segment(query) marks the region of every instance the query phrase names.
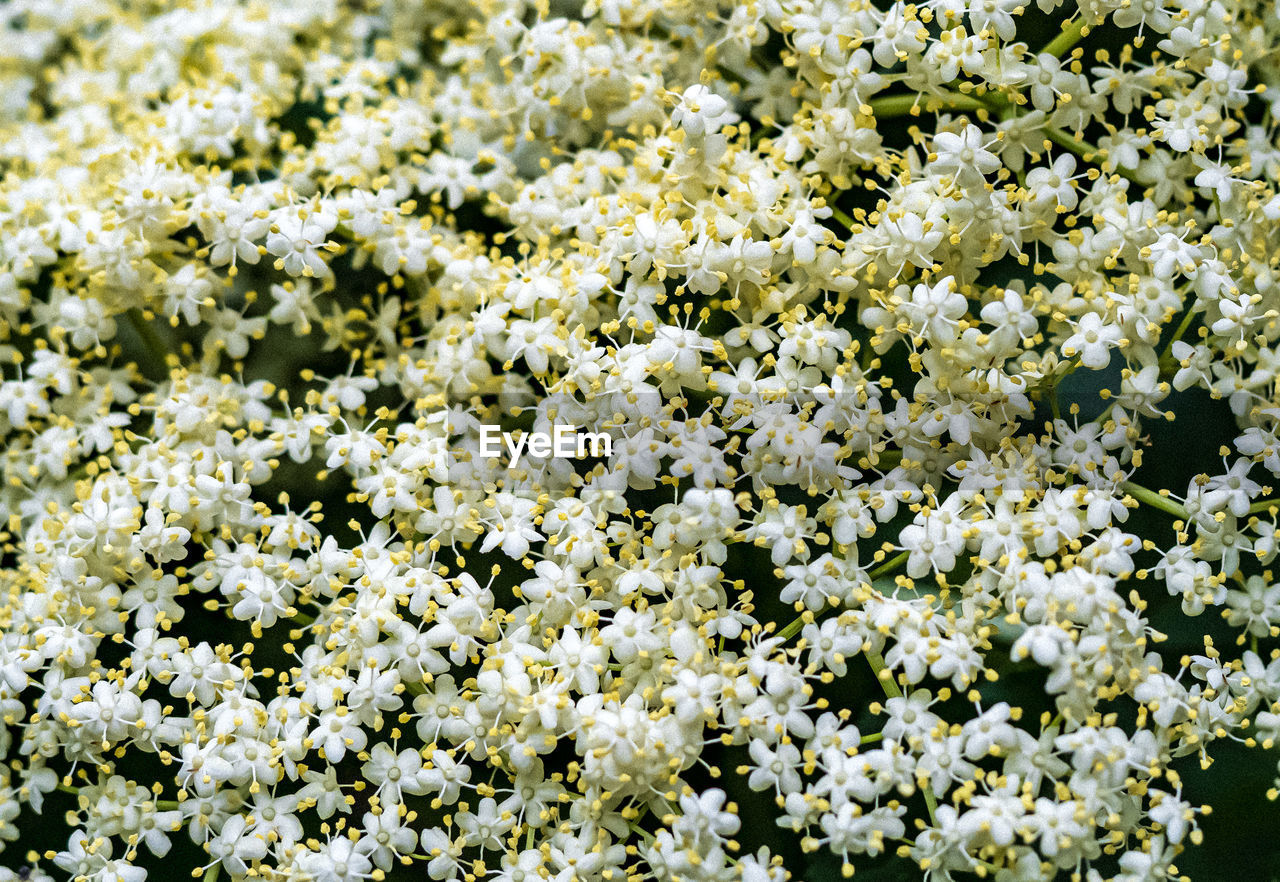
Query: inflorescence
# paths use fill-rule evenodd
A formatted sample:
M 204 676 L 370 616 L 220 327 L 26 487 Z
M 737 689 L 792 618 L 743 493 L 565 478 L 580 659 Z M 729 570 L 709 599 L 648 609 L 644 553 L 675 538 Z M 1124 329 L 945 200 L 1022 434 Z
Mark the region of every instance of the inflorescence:
M 0 103 L 0 512 L 0 839 L 10 842 L 0 880 L 261 879 L 336 882 L 392 877 L 515 882 L 776 882 L 805 875 L 743 828 L 741 793 L 753 794 L 799 854 L 844 872 L 894 856 L 926 878 L 1166 880 L 1210 809 L 1183 797 L 1182 762 L 1207 764 L 1223 740 L 1270 747 L 1280 736 L 1280 589 L 1272 575 L 1280 506 L 1267 482 L 1280 472 L 1280 102 L 1280 18 L 1267 0 L 754 0 L 712 3 L 633 0 L 12 1 L 4 5 Z M 1148 437 L 1195 389 L 1230 408 L 1232 444 L 1184 486 L 1147 487 L 1140 475 Z M 611 454 L 579 459 L 526 455 L 518 465 L 478 455 L 487 424 L 518 433 L 566 423 L 611 435 Z M 1231 634 L 1185 654 L 1167 650 L 1148 608 L 1163 597 Z M 1044 706 L 1029 710 L 992 691 L 1011 667 L 1033 671 Z M 63 820 L 55 849 L 27 844 Z

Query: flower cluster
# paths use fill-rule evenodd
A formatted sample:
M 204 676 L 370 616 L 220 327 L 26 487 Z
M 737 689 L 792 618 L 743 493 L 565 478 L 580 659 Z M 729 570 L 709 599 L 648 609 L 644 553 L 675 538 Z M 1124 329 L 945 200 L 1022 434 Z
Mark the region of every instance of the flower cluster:
M 1228 741 L 1269 748 L 1280 738 L 1280 585 L 1273 583 L 1280 505 L 1267 483 L 1280 474 L 1280 110 L 1280 18 L 1267 0 L 666 0 L 185 0 L 175 3 L 12 0 L 0 9 L 0 512 L 0 836 L 7 879 L 124 882 L 192 876 L 331 882 L 397 877 L 465 882 L 779 882 L 896 860 L 920 878 L 1169 880 L 1211 809 L 1184 795 L 1184 776 Z M 1150 487 L 1153 429 L 1218 401 L 1226 446 L 1169 486 Z M 485 456 L 480 437 L 493 424 L 518 434 L 566 423 L 610 436 L 611 449 L 580 458 Z M 1164 632 L 1202 615 L 1185 650 Z M 1036 683 L 1027 701 L 1005 687 L 1013 672 Z

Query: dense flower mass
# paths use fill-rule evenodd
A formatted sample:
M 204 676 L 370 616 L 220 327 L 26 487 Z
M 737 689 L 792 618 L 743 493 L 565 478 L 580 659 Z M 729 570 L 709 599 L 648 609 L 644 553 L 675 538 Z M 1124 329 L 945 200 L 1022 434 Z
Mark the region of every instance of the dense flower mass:
M 1270 0 L 586 0 L 13 0 L 0 6 L 0 527 L 0 880 L 210 879 L 777 882 L 883 870 L 900 879 L 1178 879 L 1185 849 L 1214 847 L 1186 778 L 1233 742 L 1269 749 L 1280 736 L 1280 585 L 1275 584 L 1280 463 L 1280 91 L 1280 19 Z M 610 447 L 567 458 L 529 445 L 518 460 L 481 449 L 488 426 L 522 438 L 563 424 L 610 439 Z

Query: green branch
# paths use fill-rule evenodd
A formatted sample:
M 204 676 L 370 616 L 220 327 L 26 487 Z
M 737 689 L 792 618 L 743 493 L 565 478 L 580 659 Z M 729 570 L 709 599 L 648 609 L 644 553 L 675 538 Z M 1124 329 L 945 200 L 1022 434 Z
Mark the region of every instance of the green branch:
M 1130 481 L 1125 481 L 1120 485 L 1123 490 L 1139 502 L 1183 520 L 1187 520 L 1189 516 L 1185 508 L 1180 504 L 1147 488 Z
M 942 108 L 957 110 L 984 110 L 1001 119 L 1007 119 L 1018 105 L 1002 95 L 993 94 L 981 96 L 964 94 L 949 90 L 941 95 L 922 93 L 886 96 L 871 99 L 868 105 L 876 118 L 883 119 L 919 113 L 920 109 L 934 111 Z M 1091 162 L 1104 154 L 1099 148 L 1055 126 L 1044 124 L 1042 128 L 1048 140 L 1071 152 L 1087 162 Z M 1143 185 L 1132 173 L 1117 167 L 1114 172 L 1137 184 Z
M 864 653 L 876 678 L 887 697 L 892 698 L 901 698 L 903 694 L 886 664 L 882 655 L 876 651 L 868 649 Z M 921 789 L 931 823 L 937 826 L 937 799 L 930 787 L 922 786 Z
M 1189 327 L 1197 311 L 1198 301 L 1193 295 L 1191 301 L 1173 335 L 1169 341 L 1160 357 L 1161 362 L 1171 358 L 1174 345 L 1179 342 Z
M 942 95 L 921 93 L 887 96 L 871 99 L 868 105 L 876 118 L 881 119 L 915 114 L 923 110 L 931 112 L 942 108 L 966 110 L 975 110 L 984 109 L 995 113 L 995 108 L 989 103 L 975 96 L 966 95 L 948 90 Z
M 828 205 L 832 213 L 832 217 L 847 229 L 853 230 L 855 226 L 855 221 L 846 213 L 833 205 Z
M 1267 499 L 1251 504 L 1248 511 L 1249 514 L 1257 514 L 1266 512 L 1273 507 L 1280 508 L 1280 499 Z
M 131 325 L 156 364 L 161 369 L 163 373 L 167 374 L 169 369 L 169 351 L 165 343 L 146 319 L 139 308 L 135 307 L 127 310 L 126 315 Z
M 904 565 L 910 553 L 904 550 L 868 573 L 868 578 L 873 582 L 893 572 Z M 805 612 L 790 622 L 779 632 L 778 636 L 785 643 L 801 630 L 806 623 L 806 616 L 810 616 L 815 622 L 817 617 Z M 842 557 L 838 553 L 836 557 Z M 823 611 L 824 614 L 829 611 Z
M 1060 57 L 1073 48 L 1087 33 L 1089 29 L 1085 23 L 1083 17 L 1078 17 L 1068 25 L 1064 31 L 1058 35 L 1041 50 L 1041 54 L 1048 54 L 1056 57 Z
M 1045 125 L 1044 130 L 1047 138 L 1054 143 L 1068 150 L 1087 162 L 1094 162 L 1096 157 L 1102 156 L 1102 150 L 1074 136 L 1055 126 Z M 1133 173 L 1115 166 L 1114 172 L 1136 184 L 1142 187 L 1142 182 L 1137 179 Z

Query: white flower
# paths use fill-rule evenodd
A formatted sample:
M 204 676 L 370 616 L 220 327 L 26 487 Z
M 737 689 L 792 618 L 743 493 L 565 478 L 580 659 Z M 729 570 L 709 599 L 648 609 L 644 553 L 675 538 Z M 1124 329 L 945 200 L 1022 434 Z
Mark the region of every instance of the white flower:
M 989 145 L 978 127 L 969 124 L 958 134 L 951 132 L 940 132 L 934 137 L 932 148 L 937 157 L 933 164 L 934 170 L 940 174 L 953 174 L 963 181 L 975 175 L 986 175 L 995 172 L 1001 164 L 997 156 L 986 149 Z
M 332 278 L 332 274 L 321 253 L 327 244 L 327 234 L 332 231 L 334 224 L 331 217 L 319 212 L 310 212 L 305 209 L 288 206 L 272 214 L 270 228 L 265 245 L 267 251 L 277 257 L 277 267 L 292 276 L 312 276 L 324 279 Z
M 679 102 L 672 112 L 671 119 L 673 124 L 681 127 L 686 133 L 696 139 L 708 134 L 714 134 L 724 127 L 737 121 L 738 117 L 730 108 L 726 100 L 713 92 L 705 85 L 698 84 L 687 88 L 680 97 Z
M 0 705 L 0 849 L 72 835 L 46 859 L 69 878 L 142 882 L 151 855 L 175 878 L 188 872 L 340 881 L 413 873 L 436 880 L 772 882 L 838 861 L 849 875 L 891 850 L 932 877 L 1155 879 L 1221 862 L 1221 839 L 1180 789 L 1186 761 L 1211 762 L 1227 742 L 1270 748 L 1280 735 L 1280 595 L 1273 584 L 1280 468 L 1280 271 L 1274 266 L 1280 207 L 1273 62 L 1280 25 L 1260 4 L 1038 3 L 1037 23 L 1017 0 L 742 2 L 720 10 L 648 0 L 521 4 L 119 4 L 16 4 L 1 74 L 0 203 Z M 482 457 L 480 438 L 495 429 L 528 439 L 562 426 L 613 442 L 608 454 Z M 786 850 L 742 854 L 743 823 L 776 826 Z
M 1062 353 L 1069 357 L 1079 356 L 1080 362 L 1086 366 L 1095 370 L 1106 367 L 1111 358 L 1109 350 L 1118 345 L 1122 339 L 1120 330 L 1114 326 L 1104 324 L 1103 318 L 1096 313 L 1090 312 L 1082 316 L 1074 327 L 1074 333 L 1062 343 Z

